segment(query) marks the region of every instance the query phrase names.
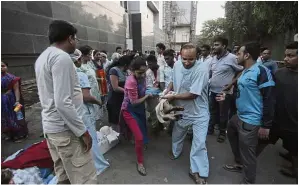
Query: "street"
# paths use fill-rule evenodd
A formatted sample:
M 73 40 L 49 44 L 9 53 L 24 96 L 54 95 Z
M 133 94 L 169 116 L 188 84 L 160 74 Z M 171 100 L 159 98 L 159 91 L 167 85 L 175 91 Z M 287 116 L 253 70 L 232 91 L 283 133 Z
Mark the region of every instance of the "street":
M 120 184 L 124 183 L 129 184 L 147 183 L 154 184 L 191 184 L 194 182 L 188 177 L 189 167 L 189 155 L 191 142 L 186 138 L 183 155 L 177 160 L 173 161 L 168 158 L 168 152 L 170 149 L 171 137 L 164 133 L 160 136 L 156 137 L 152 137 L 147 151 L 145 153 L 145 167 L 146 165 L 148 175 L 144 177 L 139 175 L 136 170 L 136 158 L 133 145 L 129 142 L 120 144 L 104 155 L 109 160 L 111 167 L 105 172 L 99 176 L 99 183 L 107 183 L 111 184 L 115 183 Z M 216 142 L 216 136 L 208 136 L 207 141 L 207 145 L 210 164 L 210 175 L 208 181 L 211 184 L 218 184 L 227 183 L 225 184 L 238 183 L 241 181 L 241 174 L 237 173 L 226 172 L 222 167 L 226 163 L 231 163 L 233 160 L 232 155 L 228 141 L 224 143 L 220 144 Z M 281 165 L 290 165 L 280 157 L 279 158 L 278 152 L 282 150 L 281 142 L 278 142 L 275 146 L 269 145 L 261 155 L 258 160 L 257 178 L 256 182 L 260 184 L 295 184 L 296 180 L 285 177 L 278 172 Z M 2 141 L 1 149 L 2 158 L 13 154 L 14 152 L 42 139 L 39 137 L 42 132 L 41 125 L 41 108 L 39 104 L 34 104 L 31 108 L 26 110 L 26 118 L 28 122 L 29 136 L 27 140 L 21 143 L 15 143 Z M 108 121 L 103 120 L 104 123 Z

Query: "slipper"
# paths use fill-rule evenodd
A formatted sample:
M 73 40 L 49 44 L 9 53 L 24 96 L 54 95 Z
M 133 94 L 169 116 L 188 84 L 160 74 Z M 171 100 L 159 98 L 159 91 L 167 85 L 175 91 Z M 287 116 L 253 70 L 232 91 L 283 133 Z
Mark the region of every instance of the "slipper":
M 172 152 L 173 151 L 169 151 L 169 156 L 171 160 L 175 160 L 179 158 L 180 157 L 182 153 L 177 157 L 175 157 Z
M 220 133 L 217 139 L 217 142 L 222 143 L 226 140 L 226 136 L 225 133 L 221 133 L 221 135 Z
M 235 172 L 242 173 L 242 169 L 243 169 L 241 166 L 228 164 L 226 165 L 224 165 L 223 168 L 228 171 L 233 172 Z
M 139 174 L 143 176 L 144 176 L 148 175 L 146 174 L 146 170 L 144 166 L 140 167 L 139 168 L 138 163 L 136 163 L 136 167 Z
M 190 170 L 189 174 L 190 178 L 196 183 L 194 184 L 207 184 L 207 182 L 206 178 L 200 177 L 198 173 L 192 173 Z

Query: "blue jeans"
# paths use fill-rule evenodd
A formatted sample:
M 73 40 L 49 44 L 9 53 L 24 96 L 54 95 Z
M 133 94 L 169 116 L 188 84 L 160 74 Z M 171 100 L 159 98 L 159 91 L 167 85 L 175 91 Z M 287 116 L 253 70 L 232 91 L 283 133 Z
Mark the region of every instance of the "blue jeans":
M 98 144 L 97 139 L 97 135 L 95 127 L 95 123 L 96 123 L 95 119 L 91 116 L 85 116 L 84 115 L 85 119 L 83 119 L 87 129 L 92 139 L 92 146 L 91 150 L 93 159 L 95 164 L 95 167 L 97 171 L 97 175 L 101 174 L 103 171 L 107 169 L 110 165 L 108 162 L 101 153 Z

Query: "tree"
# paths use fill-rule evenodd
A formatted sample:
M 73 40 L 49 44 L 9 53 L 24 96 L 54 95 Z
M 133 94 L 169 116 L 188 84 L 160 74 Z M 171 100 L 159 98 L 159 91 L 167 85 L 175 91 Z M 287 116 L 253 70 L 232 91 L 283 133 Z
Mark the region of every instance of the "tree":
M 265 39 L 270 39 L 280 34 L 285 33 L 290 31 L 294 32 L 298 31 L 298 1 L 279 1 L 275 2 L 271 1 L 227 1 L 225 5 L 225 11 L 227 30 L 227 34 L 231 42 L 242 42 L 251 40 L 255 40 L 261 42 Z
M 199 37 L 199 40 L 200 44 L 212 44 L 212 42 L 216 35 L 217 36 L 226 36 L 226 32 L 227 28 L 226 23 L 226 19 L 224 18 L 217 18 L 219 19 L 205 21 L 203 24 L 203 29 L 202 27 L 201 33 Z

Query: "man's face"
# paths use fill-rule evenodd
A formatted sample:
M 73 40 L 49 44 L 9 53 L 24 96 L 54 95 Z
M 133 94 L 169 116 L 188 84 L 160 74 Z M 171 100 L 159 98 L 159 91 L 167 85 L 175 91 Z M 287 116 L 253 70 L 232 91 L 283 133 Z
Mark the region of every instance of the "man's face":
M 164 56 L 164 59 L 168 66 L 172 66 L 174 63 L 174 56 Z
M 74 53 L 75 50 L 78 42 L 79 41 L 76 35 L 72 36 L 69 36 L 68 41 L 69 45 L 68 43 L 69 47 L 69 49 L 68 53 L 70 54 Z
M 91 60 L 91 55 L 92 57 L 91 50 L 90 53 L 86 55 L 82 55 L 82 57 L 81 57 L 83 61 L 85 61 L 86 62 Z
M 181 53 L 182 61 L 182 65 L 183 63 L 184 68 L 189 69 L 193 67 L 196 61 L 196 49 L 194 48 L 190 49 L 183 49 Z
M 1 62 L 1 73 L 6 73 L 7 71 L 7 67 L 5 63 L 3 62 Z
M 156 47 L 156 50 L 159 55 L 162 51 L 159 47 Z
M 240 65 L 244 64 L 247 59 L 248 59 L 249 55 L 250 54 L 244 53 L 245 49 L 245 46 L 243 46 L 238 50 L 237 55 L 238 64 L 242 64 Z
M 201 55 L 205 57 L 207 57 L 209 55 L 209 51 L 205 48 L 201 48 Z
M 157 64 L 157 62 L 151 61 L 147 61 L 148 67 L 149 68 L 152 70 L 154 70 Z
M 284 59 L 285 65 L 286 67 L 291 69 L 298 70 L 298 49 L 286 49 L 285 53 L 285 57 Z
M 107 58 L 106 57 L 105 55 L 100 55 L 100 61 L 101 63 L 105 63 Z
M 269 50 L 265 50 L 262 52 L 262 56 L 263 60 L 269 60 L 271 57 L 271 51 Z
M 78 68 L 80 68 L 82 64 L 81 58 L 78 59 L 78 60 L 74 62 L 75 66 Z
M 233 51 L 234 54 L 237 54 L 238 50 L 239 50 L 240 46 L 234 46 Z
M 101 57 L 101 56 L 100 52 L 97 52 L 94 56 L 94 60 L 97 61 L 99 61 Z
M 116 52 L 120 54 L 122 53 L 122 49 L 120 47 L 119 50 L 118 48 Z
M 215 43 L 214 41 L 213 49 L 214 53 L 218 55 L 222 53 L 224 51 L 225 47 L 226 46 L 222 45 L 222 43 L 217 41 Z

